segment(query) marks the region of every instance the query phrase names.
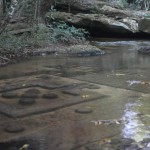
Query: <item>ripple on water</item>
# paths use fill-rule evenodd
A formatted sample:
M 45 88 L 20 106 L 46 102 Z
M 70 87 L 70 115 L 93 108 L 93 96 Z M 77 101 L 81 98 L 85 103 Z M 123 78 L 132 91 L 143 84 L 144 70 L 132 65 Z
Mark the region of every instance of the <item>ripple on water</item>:
M 139 112 L 134 111 L 135 106 L 136 107 L 140 107 L 140 104 L 136 103 L 127 103 L 125 109 L 123 117 L 124 122 L 124 126 L 122 132 L 124 138 L 129 138 L 135 140 L 137 142 L 139 142 L 146 138 L 148 138 L 149 132 L 145 125 L 144 125 L 140 119 L 139 114 L 138 116 Z

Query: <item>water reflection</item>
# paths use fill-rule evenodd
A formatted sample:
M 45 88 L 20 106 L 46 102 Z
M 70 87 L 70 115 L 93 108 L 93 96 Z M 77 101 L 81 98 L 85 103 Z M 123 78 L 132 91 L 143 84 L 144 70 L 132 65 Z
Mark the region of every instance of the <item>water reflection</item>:
M 140 119 L 140 115 L 139 112 L 134 110 L 136 108 L 141 106 L 141 104 L 139 103 L 127 103 L 125 107 L 125 109 L 123 117 L 124 123 L 125 123 L 122 132 L 124 138 L 129 138 L 135 140 L 137 142 L 139 142 L 146 138 L 148 138 L 149 131 L 148 130 L 145 126 Z
M 96 42 L 96 44 L 103 46 L 138 46 L 136 45 L 144 46 L 149 45 L 149 41 L 110 41 L 108 42 Z

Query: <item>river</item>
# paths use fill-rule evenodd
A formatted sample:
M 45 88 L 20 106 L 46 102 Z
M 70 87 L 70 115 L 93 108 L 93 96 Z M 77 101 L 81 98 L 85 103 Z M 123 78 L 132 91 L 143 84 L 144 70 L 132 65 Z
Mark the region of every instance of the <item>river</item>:
M 150 56 L 139 54 L 137 50 L 140 46 L 150 46 L 150 42 L 145 40 L 108 39 L 95 39 L 90 42 L 105 51 L 104 55 L 89 57 L 72 57 L 60 56 L 55 54 L 50 56 L 44 55 L 23 61 L 0 68 L 0 92 L 1 96 L 0 101 L 0 133 L 0 150 L 17 150 L 22 147 L 26 148 L 26 150 L 140 150 L 146 150 L 150 149 L 150 93 Z

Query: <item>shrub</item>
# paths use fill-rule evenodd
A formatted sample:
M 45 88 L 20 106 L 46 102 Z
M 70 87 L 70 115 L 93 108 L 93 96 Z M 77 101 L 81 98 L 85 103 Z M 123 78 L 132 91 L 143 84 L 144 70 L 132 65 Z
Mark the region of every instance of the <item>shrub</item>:
M 69 26 L 65 23 L 57 23 L 52 25 L 51 25 L 48 27 L 47 27 L 43 24 L 39 24 L 39 25 L 34 27 L 34 30 L 30 33 L 25 33 L 21 35 L 13 35 L 9 34 L 6 32 L 2 33 L 0 37 L 0 44 L 1 50 L 16 50 L 27 47 L 39 47 L 42 45 L 49 43 L 64 43 L 69 44 L 74 43 L 72 44 L 79 43 L 85 41 L 85 36 L 89 33 L 83 29 L 78 29 L 72 26 L 71 27 Z
M 89 34 L 86 30 L 79 28 L 81 29 L 78 29 L 73 26 L 69 26 L 65 23 L 63 22 L 59 22 L 61 23 L 56 22 L 49 26 L 50 34 L 51 34 L 50 37 L 55 40 L 52 42 L 61 42 L 70 44 L 73 43 L 81 43 L 85 41 L 85 37 Z

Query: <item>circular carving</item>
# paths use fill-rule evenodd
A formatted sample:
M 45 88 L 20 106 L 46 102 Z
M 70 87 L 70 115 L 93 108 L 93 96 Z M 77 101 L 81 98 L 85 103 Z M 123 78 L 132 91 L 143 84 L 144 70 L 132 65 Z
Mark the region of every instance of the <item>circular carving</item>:
M 22 132 L 26 129 L 23 127 L 15 124 L 13 125 L 14 124 L 10 125 L 3 129 L 7 132 L 10 133 L 17 133 Z
M 7 93 L 2 93 L 2 97 L 10 99 L 12 98 L 16 98 L 18 96 L 17 93 L 9 92 L 5 92 Z
M 25 93 L 21 95 L 21 97 L 26 98 L 37 98 L 39 93 L 41 92 L 37 89 L 30 89 L 26 91 L 25 92 Z
M 37 94 L 31 93 L 25 93 L 20 96 L 23 98 L 37 98 L 39 96 Z
M 19 101 L 20 104 L 25 105 L 31 105 L 35 103 L 37 101 L 33 98 L 21 98 Z
M 79 108 L 74 111 L 77 113 L 86 114 L 94 112 L 93 111 L 93 110 L 87 107 L 83 107 L 85 108 Z
M 40 91 L 37 89 L 36 89 L 32 88 L 34 89 L 29 89 L 26 91 L 25 92 L 25 93 L 29 93 L 40 94 Z

